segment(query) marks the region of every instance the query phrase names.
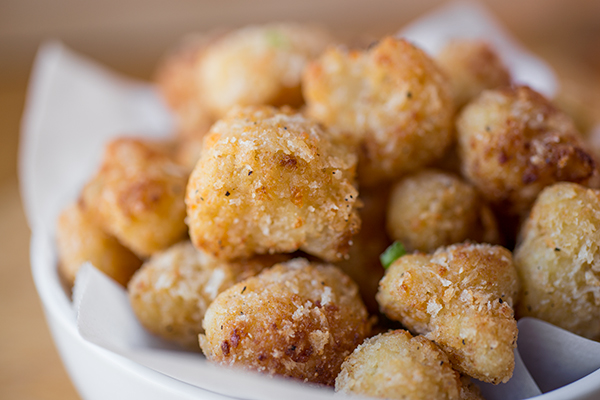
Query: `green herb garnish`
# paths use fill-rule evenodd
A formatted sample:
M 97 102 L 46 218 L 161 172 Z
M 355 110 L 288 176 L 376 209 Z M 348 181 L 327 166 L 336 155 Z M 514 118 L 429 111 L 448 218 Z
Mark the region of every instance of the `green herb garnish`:
M 386 270 L 394 261 L 403 256 L 407 253 L 402 243 L 398 241 L 396 241 L 386 249 L 380 256 L 380 262 Z
M 270 46 L 276 48 L 285 48 L 289 46 L 289 40 L 287 36 L 283 33 L 276 29 L 272 29 L 266 32 L 267 37 L 267 41 Z

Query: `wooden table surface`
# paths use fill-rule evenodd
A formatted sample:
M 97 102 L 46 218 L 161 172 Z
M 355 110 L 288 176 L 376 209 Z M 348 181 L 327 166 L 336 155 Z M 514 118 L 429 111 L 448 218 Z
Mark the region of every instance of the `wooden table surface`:
M 42 308 L 31 275 L 29 261 L 29 231 L 22 208 L 17 179 L 15 174 L 17 135 L 24 95 L 24 88 L 18 90 L 4 91 L 0 92 L 0 164 L 0 248 L 0 315 L 2 319 L 0 330 L 0 399 L 7 400 L 73 400 L 79 398 L 65 371 L 55 348 L 44 318 Z
M 19 125 L 26 91 L 26 78 L 33 55 L 31 45 L 35 40 L 20 31 L 18 24 L 12 23 L 13 31 L 0 23 L 0 256 L 0 315 L 3 319 L 0 331 L 0 399 L 6 400 L 53 399 L 67 400 L 79 398 L 62 365 L 47 328 L 40 303 L 32 281 L 29 264 L 29 232 L 21 205 L 16 174 L 16 166 Z M 564 84 L 563 99 L 566 107 L 579 114 L 578 118 L 587 126 L 600 121 L 600 83 L 600 23 L 583 28 L 571 29 L 566 37 L 555 29 L 548 29 L 545 35 L 533 29 L 528 36 L 520 38 L 556 65 Z M 7 59 L 2 53 L 2 46 L 7 44 L 9 39 L 15 37 L 27 44 L 29 53 L 20 58 L 13 69 L 5 68 Z M 80 47 L 96 48 L 99 56 L 107 54 L 105 61 L 119 66 L 118 58 L 127 56 L 126 52 L 120 55 L 103 52 L 107 49 L 100 45 L 102 36 L 96 26 L 87 43 L 84 38 L 75 43 Z M 148 76 L 153 67 L 150 63 L 161 50 L 154 49 L 140 64 L 123 61 L 125 72 L 139 71 L 138 76 Z M 11 0 L 2 4 L 6 9 L 6 4 L 22 7 L 21 11 L 25 10 L 23 3 Z M 76 30 L 70 30 L 66 38 L 77 36 Z M 174 35 L 175 27 L 168 33 Z M 43 31 L 38 34 L 43 36 L 48 34 Z M 552 1 L 554 8 L 559 1 Z M 9 33 L 3 36 L 3 28 Z

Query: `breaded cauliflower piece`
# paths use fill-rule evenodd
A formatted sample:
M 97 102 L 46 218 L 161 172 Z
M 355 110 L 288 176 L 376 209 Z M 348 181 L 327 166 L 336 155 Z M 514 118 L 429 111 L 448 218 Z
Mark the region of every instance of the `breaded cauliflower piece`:
M 362 298 L 370 313 L 377 313 L 379 307 L 375 299 L 378 288 L 378 284 L 385 273 L 380 261 L 380 256 L 392 242 L 385 231 L 386 206 L 390 191 L 385 186 L 360 192 L 359 199 L 362 203 L 359 213 L 361 220 L 361 228 L 359 233 L 352 238 L 352 242 L 347 259 L 334 263 L 355 282 L 359 287 Z
M 454 367 L 460 372 L 485 382 L 497 383 L 509 381 L 514 369 L 514 351 L 518 332 L 513 307 L 519 291 L 519 284 L 511 253 L 503 247 L 484 244 L 461 244 L 438 249 L 433 255 L 416 254 L 400 257 L 390 266 L 381 282 L 377 298 L 383 312 L 392 319 L 399 321 L 410 330 L 424 335 L 438 344 L 448 355 Z
M 339 392 L 386 399 L 461 400 L 462 383 L 459 373 L 453 370 L 446 354 L 431 341 L 422 336 L 413 337 L 407 330 L 396 330 L 384 333 L 368 339 L 354 350 L 352 354 L 344 361 L 341 371 L 336 380 L 335 390 Z
M 525 86 L 519 86 L 498 90 L 485 91 L 463 109 L 457 120 L 459 150 L 463 161 L 463 173 L 479 190 L 486 198 L 505 213 L 515 215 L 524 213 L 528 210 L 540 191 L 545 187 L 559 181 L 568 181 L 585 184 L 597 173 L 595 162 L 570 118 L 556 108 L 540 94 Z
M 229 33 L 206 48 L 197 72 L 198 85 L 197 90 L 201 91 L 205 103 L 217 117 L 221 117 L 235 105 L 272 105 L 277 106 L 288 105 L 297 107 L 304 104 L 300 87 L 302 74 L 307 63 L 318 56 L 335 39 L 325 30 L 316 26 L 294 23 L 272 23 L 258 26 L 248 26 Z
M 462 242 L 468 239 L 478 242 L 497 244 L 500 240 L 497 226 L 494 215 L 474 188 L 453 174 L 435 170 L 423 170 L 399 181 L 393 186 L 387 211 L 387 231 L 392 239 L 402 242 L 407 251 L 416 250 L 429 253 L 442 246 Z
M 121 138 L 111 141 L 106 147 L 103 162 L 99 171 L 84 188 L 82 196 L 84 206 L 90 209 L 97 221 L 106 232 L 116 237 L 120 242 L 142 258 L 147 257 L 180 241 L 185 237 L 187 230 L 185 223 L 185 205 L 184 200 L 187 175 L 185 169 L 173 162 L 166 152 L 156 143 L 134 138 Z
M 452 140 L 453 103 L 450 86 L 445 75 L 441 73 L 434 61 L 421 50 L 404 40 L 391 37 L 386 37 L 373 47 L 365 51 L 331 48 L 309 65 L 303 79 L 303 90 L 307 105 L 307 113 L 337 134 L 344 135 L 358 143 L 360 151 L 359 178 L 361 185 L 372 186 L 394 179 L 405 173 L 417 170 L 441 157 Z
M 579 335 L 595 340 L 600 340 L 600 191 L 588 189 L 579 185 L 570 183 L 558 183 L 543 190 L 534 204 L 531 213 L 522 230 L 520 242 L 515 250 L 515 262 L 523 287 L 522 298 L 517 310 L 519 316 L 530 316 L 542 319 Z
M 131 277 L 142 263 L 133 253 L 118 242 L 116 238 L 104 232 L 98 225 L 89 210 L 85 209 L 80 200 L 70 205 L 61 212 L 57 222 L 56 237 L 59 260 L 59 270 L 69 287 L 73 286 L 77 272 L 83 263 L 88 262 L 125 287 Z
M 175 115 L 179 136 L 186 138 L 192 136 L 202 135 L 206 133 L 214 121 L 211 111 L 202 95 L 202 91 L 198 89 L 199 84 L 197 76 L 206 48 L 217 40 L 221 35 L 216 33 L 200 35 L 188 35 L 170 52 L 164 58 L 157 69 L 155 80 L 158 88 L 169 107 Z
M 452 88 L 455 106 L 458 109 L 485 90 L 506 87 L 511 84 L 511 75 L 492 46 L 485 41 L 461 39 L 450 41 L 435 58 L 439 66 L 449 77 Z
M 356 209 L 358 194 L 354 180 L 357 157 L 345 144 L 334 142 L 331 136 L 315 123 L 288 109 L 279 110 L 268 106 L 236 108 L 214 125 L 206 139 L 201 157 L 189 180 L 186 197 L 188 220 L 192 242 L 198 247 L 222 259 L 233 259 L 257 254 L 294 252 L 299 249 L 328 261 L 339 261 L 348 253 L 352 237 L 360 228 L 360 218 Z
M 209 361 L 227 366 L 233 366 L 273 375 L 279 375 L 326 385 L 333 385 L 343 361 L 364 339 L 370 331 L 370 320 L 355 283 L 333 265 L 310 263 L 304 259 L 295 259 L 283 264 L 278 264 L 256 276 L 239 283 L 220 294 L 208 308 L 203 324 L 205 335 L 200 335 L 200 346 Z
M 207 308 L 218 294 L 238 282 L 255 275 L 265 268 L 290 258 L 282 255 L 257 256 L 252 259 L 230 263 L 220 261 L 197 249 L 188 240 L 177 244 L 162 252 L 156 253 L 138 270 L 129 283 L 128 292 L 133 310 L 141 323 L 151 332 L 170 341 L 176 342 L 186 347 L 199 350 L 198 343 L 198 334 L 203 333 L 202 322 Z

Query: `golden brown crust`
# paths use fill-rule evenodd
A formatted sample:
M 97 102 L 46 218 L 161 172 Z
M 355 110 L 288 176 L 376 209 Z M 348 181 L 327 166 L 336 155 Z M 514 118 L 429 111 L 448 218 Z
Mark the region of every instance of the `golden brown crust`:
M 569 117 L 555 108 L 541 95 L 524 85 L 506 89 L 486 91 L 464 108 L 457 120 L 457 128 L 464 175 L 474 184 L 487 199 L 509 214 L 520 214 L 527 211 L 540 191 L 546 186 L 558 181 L 568 181 L 585 184 L 597 173 L 595 162 Z
M 140 257 L 146 257 L 183 239 L 186 235 L 184 194 L 187 175 L 184 168 L 174 163 L 166 153 L 155 143 L 133 138 L 119 138 L 107 144 L 102 165 L 99 171 L 85 187 L 82 194 L 83 204 L 88 208 L 105 231 L 111 234 Z
M 135 271 L 139 268 L 142 263 L 133 253 L 122 245 L 112 236 L 104 232 L 97 224 L 91 213 L 82 206 L 81 202 L 76 202 L 67 207 L 60 215 L 57 223 L 56 236 L 59 259 L 59 270 L 69 286 L 73 286 L 76 275 L 83 262 L 90 262 L 101 271 L 122 285 L 125 286 Z
M 484 41 L 463 39 L 450 41 L 435 59 L 443 71 L 448 75 L 452 88 L 455 106 L 458 109 L 485 90 L 505 87 L 511 84 L 511 76 L 492 46 Z
M 355 394 L 386 399 L 461 400 L 460 394 L 462 385 L 459 374 L 453 370 L 445 353 L 437 347 L 434 343 L 422 336 L 412 337 L 409 332 L 402 330 L 397 330 L 381 334 L 366 340 L 348 357 L 342 366 L 342 370 L 336 380 L 336 391 L 349 394 Z
M 229 33 L 208 47 L 205 52 L 197 73 L 197 77 L 205 103 L 216 117 L 223 117 L 233 106 L 258 105 L 271 105 L 278 106 L 287 105 L 297 107 L 303 104 L 303 100 L 300 85 L 302 73 L 307 63 L 319 55 L 333 40 L 332 36 L 326 31 L 315 26 L 292 23 L 273 23 L 259 26 L 248 26 Z
M 442 246 L 463 242 L 468 239 L 478 242 L 497 244 L 500 240 L 495 218 L 490 210 L 473 187 L 452 174 L 428 169 L 402 179 L 393 186 L 387 213 L 387 230 L 392 239 L 402 242 L 408 251 L 416 250 L 430 252 Z
M 263 269 L 290 258 L 282 255 L 259 256 L 249 260 L 244 260 L 233 263 L 222 262 L 195 248 L 188 240 L 177 244 L 162 252 L 154 254 L 135 274 L 128 285 L 128 293 L 133 310 L 141 323 L 151 332 L 167 340 L 176 342 L 188 348 L 198 350 L 198 334 L 203 333 L 202 322 L 207 308 L 217 295 L 235 283 L 255 275 Z
M 523 287 L 522 299 L 517 311 L 520 316 L 531 316 L 542 319 L 582 336 L 600 341 L 600 191 L 588 189 L 579 185 L 570 183 L 558 183 L 547 188 L 539 195 L 523 228 L 520 242 L 515 250 L 515 262 Z
M 372 186 L 418 169 L 440 157 L 451 141 L 453 108 L 450 87 L 446 78 L 431 59 L 421 50 L 404 40 L 387 37 L 366 51 L 349 51 L 339 48 L 331 48 L 308 67 L 303 79 L 303 89 L 307 104 L 307 113 L 334 132 L 358 143 L 360 150 L 359 175 L 361 185 Z
M 347 254 L 352 237 L 360 228 L 360 218 L 356 209 L 358 192 L 354 186 L 356 157 L 345 144 L 333 142 L 331 137 L 315 123 L 287 109 L 280 110 L 267 106 L 233 109 L 226 117 L 215 124 L 206 138 L 202 155 L 189 180 L 186 199 L 191 239 L 196 246 L 222 259 L 233 259 L 257 254 L 291 252 L 299 249 L 330 261 L 340 260 Z
M 238 283 L 219 295 L 207 310 L 204 322 L 205 335 L 200 335 L 200 346 L 210 362 L 253 370 L 272 375 L 281 375 L 319 384 L 332 385 L 344 359 L 363 341 L 371 328 L 366 310 L 360 298 L 356 285 L 335 266 L 323 264 L 311 264 L 303 259 L 296 259 L 284 264 L 278 264 L 254 277 Z
M 457 370 L 482 381 L 495 383 L 506 382 L 512 376 L 517 335 L 517 325 L 514 317 L 513 306 L 519 292 L 519 284 L 511 253 L 502 247 L 483 244 L 460 244 L 438 249 L 433 255 L 415 254 L 401 257 L 390 266 L 381 282 L 377 298 L 383 312 L 389 317 L 399 321 L 412 331 L 424 334 L 439 345 L 448 355 L 449 359 Z

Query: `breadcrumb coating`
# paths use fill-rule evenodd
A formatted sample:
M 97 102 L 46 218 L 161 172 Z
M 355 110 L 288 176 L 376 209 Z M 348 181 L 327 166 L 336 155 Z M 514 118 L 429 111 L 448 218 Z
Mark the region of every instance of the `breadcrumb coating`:
M 407 330 L 394 330 L 368 339 L 354 350 L 342 365 L 342 369 L 336 380 L 335 388 L 337 392 L 387 399 L 442 400 L 460 400 L 461 385 L 460 374 L 453 370 L 446 354 L 431 341 L 422 336 L 413 337 Z
M 69 287 L 73 286 L 76 275 L 83 263 L 88 262 L 122 285 L 125 286 L 135 271 L 139 268 L 142 263 L 133 253 L 118 242 L 116 238 L 104 232 L 98 225 L 88 210 L 84 208 L 81 202 L 77 202 L 70 205 L 62 211 L 58 219 L 56 231 L 56 237 L 59 260 L 59 270 Z
M 356 209 L 358 193 L 354 180 L 357 157 L 345 144 L 334 142 L 330 136 L 315 123 L 288 109 L 279 110 L 268 106 L 235 108 L 226 117 L 215 124 L 206 138 L 201 156 L 189 180 L 186 200 L 191 239 L 196 246 L 222 259 L 230 259 L 268 253 L 290 253 L 299 249 L 328 261 L 339 261 L 348 253 L 352 237 L 360 228 L 360 218 Z
M 515 250 L 515 262 L 523 287 L 522 299 L 517 310 L 519 316 L 530 316 L 542 319 L 579 335 L 595 340 L 600 340 L 600 191 L 589 189 L 573 183 L 558 183 L 543 190 L 535 203 L 521 233 L 521 240 Z
M 499 234 L 494 215 L 474 188 L 453 174 L 435 170 L 423 170 L 401 180 L 393 186 L 387 212 L 387 231 L 392 239 L 402 242 L 407 251 L 431 252 L 439 247 L 462 242 L 468 239 L 478 242 L 496 244 L 500 242 Z
M 303 90 L 307 105 L 307 113 L 337 134 L 346 135 L 357 143 L 360 149 L 359 178 L 361 185 L 372 186 L 394 179 L 405 173 L 417 170 L 442 156 L 452 139 L 453 104 L 450 86 L 445 76 L 425 53 L 405 40 L 387 37 L 366 51 L 330 48 L 320 58 L 309 65 L 303 79 Z
M 229 33 L 206 48 L 197 72 L 198 88 L 211 110 L 217 117 L 221 117 L 234 106 L 257 105 L 272 105 L 277 106 L 288 105 L 297 107 L 303 104 L 301 89 L 301 77 L 307 63 L 318 56 L 335 39 L 325 30 L 316 26 L 294 23 L 273 23 L 257 26 L 248 26 Z
M 512 375 L 514 367 L 514 352 L 518 331 L 513 309 L 519 290 L 519 284 L 511 253 L 503 247 L 484 244 L 460 244 L 438 249 L 433 255 L 415 254 L 400 257 L 390 266 L 381 282 L 377 298 L 383 312 L 389 317 L 400 322 L 410 330 L 424 335 L 438 344 L 447 354 L 455 369 L 481 381 L 494 383 L 507 382 Z
M 290 258 L 282 255 L 259 256 L 252 259 L 230 263 L 220 261 L 195 248 L 188 240 L 177 244 L 162 252 L 154 254 L 135 274 L 128 285 L 128 293 L 133 310 L 141 323 L 151 332 L 170 341 L 176 342 L 185 347 L 198 350 L 198 334 L 203 333 L 202 322 L 207 308 L 217 295 L 237 282 L 257 274 L 263 269 Z
M 586 185 L 593 176 L 597 176 L 596 165 L 592 156 L 587 150 L 583 140 L 569 117 L 557 109 L 541 95 L 526 86 L 518 86 L 500 90 L 486 91 L 465 107 L 457 119 L 459 149 L 463 163 L 463 173 L 489 201 L 495 204 L 507 214 L 515 215 L 525 213 L 543 188 L 559 181 L 569 181 Z
M 305 381 L 327 385 L 333 385 L 343 361 L 368 335 L 371 324 L 355 283 L 333 265 L 310 263 L 304 259 L 295 259 L 283 264 L 278 264 L 256 276 L 241 282 L 222 292 L 208 308 L 204 321 L 205 335 L 200 335 L 200 345 L 208 360 L 221 365 L 238 367 L 268 374 L 290 377 Z
M 455 106 L 458 109 L 485 90 L 506 87 L 511 84 L 511 75 L 492 46 L 486 41 L 461 39 L 450 41 L 435 58 L 441 69 L 448 75 L 452 88 Z
M 185 205 L 184 200 L 187 175 L 185 169 L 173 162 L 166 152 L 157 143 L 133 138 L 121 138 L 111 141 L 106 147 L 103 162 L 99 171 L 84 188 L 82 197 L 85 207 L 90 209 L 97 221 L 105 231 L 114 236 L 124 245 L 143 259 L 180 241 L 185 237 L 187 230 L 185 223 Z

